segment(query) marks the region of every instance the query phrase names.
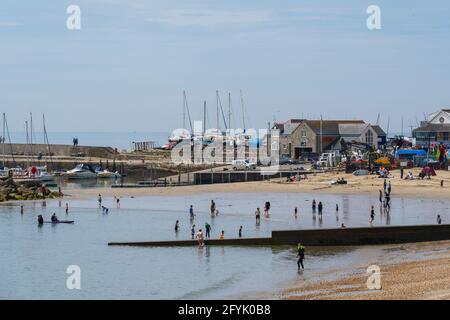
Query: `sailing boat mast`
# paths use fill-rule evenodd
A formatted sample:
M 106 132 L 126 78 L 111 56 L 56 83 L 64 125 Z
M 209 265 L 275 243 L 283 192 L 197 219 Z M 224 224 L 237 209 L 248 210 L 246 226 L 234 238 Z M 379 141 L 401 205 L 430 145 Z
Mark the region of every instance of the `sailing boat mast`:
M 191 131 L 190 132 L 192 136 L 193 130 L 192 123 L 191 119 L 190 112 L 188 105 L 186 93 L 187 92 L 183 91 L 183 129 L 185 129 L 185 119 L 186 111 L 188 117 L 190 128 Z
M 30 144 L 31 156 L 32 160 L 34 158 L 33 143 L 33 119 L 32 112 L 30 112 Z
M 16 162 L 14 157 L 12 144 L 11 141 L 8 124 L 6 119 L 6 115 L 7 114 L 3 113 L 3 141 L 4 139 L 3 146 L 3 153 L 5 158 L 5 130 L 8 137 L 8 142 L 10 146 L 11 155 L 14 167 L 16 166 Z M 3 165 L 5 164 L 5 160 L 3 160 Z
M 5 148 L 5 144 L 6 140 L 5 137 L 6 133 L 5 119 L 5 113 L 3 113 L 2 116 L 2 144 L 3 162 L 3 168 L 5 165 L 5 155 L 6 157 Z
M 44 139 L 44 143 L 47 144 L 48 154 L 51 163 L 52 169 L 53 171 L 53 162 L 51 152 L 50 146 L 47 133 L 45 121 L 45 114 L 43 114 L 42 117 L 43 123 Z
M 219 122 L 219 92 L 220 91 L 216 90 L 216 127 L 219 131 L 219 125 L 220 127 Z
M 25 120 L 26 137 L 26 144 L 29 148 L 30 145 L 28 125 L 28 120 Z M 27 167 L 30 167 L 30 157 L 28 153 L 27 158 Z
M 242 116 L 243 126 L 244 134 L 246 130 L 245 120 L 244 105 L 242 90 L 240 90 L 241 107 L 242 111 Z
M 231 129 L 231 94 L 229 91 L 228 96 L 228 128 Z
M 204 137 L 206 129 L 206 99 L 204 102 L 203 118 L 203 123 L 202 134 L 204 140 Z

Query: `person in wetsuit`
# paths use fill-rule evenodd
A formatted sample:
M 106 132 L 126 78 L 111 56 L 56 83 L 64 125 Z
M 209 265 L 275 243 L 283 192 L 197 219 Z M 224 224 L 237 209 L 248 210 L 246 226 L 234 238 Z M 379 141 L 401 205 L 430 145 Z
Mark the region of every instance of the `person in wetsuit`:
M 42 215 L 38 215 L 38 224 L 41 225 L 44 223 L 44 220 Z
M 299 271 L 301 266 L 301 269 L 304 269 L 303 260 L 304 260 L 305 248 L 300 242 L 298 245 L 298 259 L 297 263 Z

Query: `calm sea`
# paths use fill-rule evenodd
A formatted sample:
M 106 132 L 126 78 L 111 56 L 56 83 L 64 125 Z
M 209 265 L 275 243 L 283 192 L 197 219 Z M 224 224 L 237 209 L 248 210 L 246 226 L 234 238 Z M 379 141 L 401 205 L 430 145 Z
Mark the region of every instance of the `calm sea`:
M 58 201 L 48 201 L 45 207 L 40 201 L 24 203 L 25 211 L 21 216 L 19 204 L 0 204 L 0 299 L 167 299 L 208 299 L 258 295 L 262 292 L 276 292 L 279 286 L 310 278 L 333 276 L 344 270 L 351 271 L 355 267 L 388 256 L 389 252 L 379 246 L 341 249 L 307 248 L 306 270 L 297 274 L 295 248 L 285 247 L 208 247 L 152 248 L 110 247 L 106 244 L 111 241 L 137 241 L 186 239 L 190 237 L 189 205 L 193 203 L 196 213 L 195 222 L 197 229 L 208 222 L 212 225 L 212 234 L 215 239 L 223 229 L 227 238 L 237 236 L 239 226 L 243 225 L 244 237 L 262 237 L 270 235 L 271 230 L 338 227 L 342 222 L 349 226 L 368 226 L 370 205 L 378 205 L 377 196 L 316 195 L 315 199 L 324 203 L 323 220 L 313 219 L 310 206 L 313 195 L 308 194 L 232 193 L 221 194 L 208 193 L 188 196 L 152 196 L 140 198 L 121 198 L 121 209 L 115 208 L 112 198 L 104 198 L 104 204 L 111 209 L 106 216 L 98 208 L 95 198 L 75 201 L 68 198 L 59 206 Z M 377 212 L 375 225 L 434 224 L 438 213 L 442 216 L 444 223 L 450 221 L 450 202 L 412 198 L 393 198 L 390 216 Z M 67 267 L 75 264 L 81 268 L 81 290 L 70 290 L 66 287 Z M 253 211 L 257 206 L 261 207 L 266 199 L 272 203 L 272 218 L 263 220 L 260 227 L 255 226 Z M 47 221 L 54 211 L 60 219 L 75 219 L 74 225 L 37 225 L 37 215 L 42 214 Z M 210 199 L 215 199 L 221 214 L 212 220 L 208 212 Z M 176 220 L 180 220 L 181 230 L 177 236 L 173 229 Z M 395 251 L 388 258 L 403 257 L 408 253 Z M 300 208 L 298 220 L 293 217 L 293 206 Z M 66 200 L 70 208 L 68 216 L 63 210 Z M 338 218 L 335 213 L 335 203 L 340 207 Z
M 48 132 L 48 139 L 51 144 L 72 144 L 74 137 L 78 138 L 79 145 L 98 146 L 108 146 L 120 149 L 132 149 L 132 142 L 152 141 L 156 142 L 157 146 L 161 146 L 167 142 L 170 132 Z M 11 132 L 10 136 L 12 143 L 26 143 L 26 132 Z M 33 136 L 33 143 L 44 143 L 44 136 L 42 132 L 35 132 Z

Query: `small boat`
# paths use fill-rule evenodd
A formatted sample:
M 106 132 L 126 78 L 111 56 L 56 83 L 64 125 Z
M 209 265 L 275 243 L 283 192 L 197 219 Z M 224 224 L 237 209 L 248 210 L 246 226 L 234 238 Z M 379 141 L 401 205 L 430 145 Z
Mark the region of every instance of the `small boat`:
M 44 221 L 44 223 L 57 224 L 61 223 L 68 224 L 72 224 L 75 222 L 72 220 L 62 220 L 60 221 Z
M 97 171 L 97 177 L 100 178 L 112 178 L 116 179 L 121 177 L 120 173 L 118 171 L 114 172 L 110 171 L 106 169 L 105 170 L 99 171 Z
M 70 179 L 90 179 L 97 178 L 97 175 L 90 165 L 83 164 L 79 164 L 73 169 L 66 172 L 60 174 L 62 175 L 60 176 Z
M 51 173 L 48 172 L 46 166 L 36 166 L 38 167 L 33 167 L 28 170 L 31 177 L 44 182 L 49 181 L 53 181 L 55 177 L 55 174 Z

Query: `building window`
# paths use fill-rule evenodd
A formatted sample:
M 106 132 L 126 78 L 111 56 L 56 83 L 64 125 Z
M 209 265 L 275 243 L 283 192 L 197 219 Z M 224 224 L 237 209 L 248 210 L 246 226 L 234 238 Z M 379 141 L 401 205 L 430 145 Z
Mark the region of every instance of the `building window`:
M 306 130 L 301 130 L 301 137 L 306 137 Z
M 368 130 L 365 135 L 365 143 L 372 146 L 373 144 L 373 134 L 371 130 Z

